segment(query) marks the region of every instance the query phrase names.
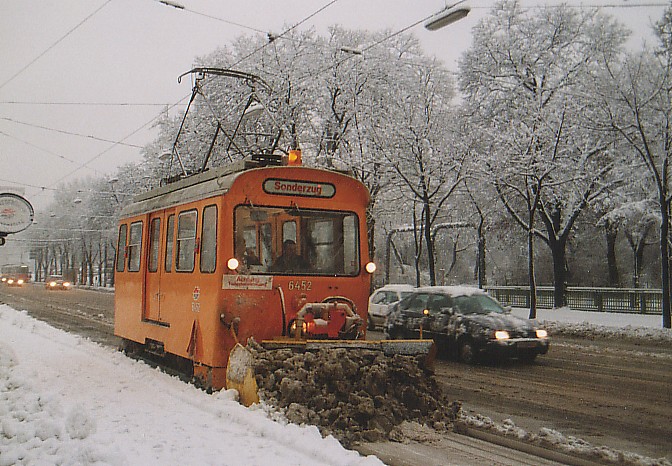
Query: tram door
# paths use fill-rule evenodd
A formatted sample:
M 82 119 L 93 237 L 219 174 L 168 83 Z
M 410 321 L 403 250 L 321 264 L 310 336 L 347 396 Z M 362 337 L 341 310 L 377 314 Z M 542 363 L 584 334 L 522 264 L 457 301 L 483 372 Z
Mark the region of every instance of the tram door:
M 148 228 L 147 269 L 145 275 L 146 283 L 143 316 L 143 320 L 157 322 L 161 322 L 161 302 L 164 296 L 161 290 L 161 279 L 163 272 L 163 268 L 160 263 L 160 252 L 162 249 L 162 240 L 166 237 L 165 232 L 165 217 L 163 213 L 155 213 L 150 215 Z

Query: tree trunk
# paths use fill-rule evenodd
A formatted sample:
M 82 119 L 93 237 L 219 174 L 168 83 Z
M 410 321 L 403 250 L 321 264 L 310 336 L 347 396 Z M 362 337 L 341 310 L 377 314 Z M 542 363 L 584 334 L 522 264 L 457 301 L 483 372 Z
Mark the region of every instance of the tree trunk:
M 643 267 L 643 258 L 645 243 L 646 242 L 642 241 L 638 243 L 634 251 L 634 270 L 633 285 L 635 288 L 639 288 L 642 269 Z
M 662 192 L 659 199 L 661 215 L 660 241 L 661 259 L 662 302 L 662 319 L 664 328 L 671 328 L 670 287 L 669 260 L 669 249 L 668 245 L 669 227 L 669 207 L 666 201 L 666 192 Z
M 560 308 L 565 306 L 567 272 L 566 261 L 566 242 L 564 238 L 557 239 L 552 236 L 549 236 L 549 245 L 552 254 L 554 277 L 554 308 Z
M 607 245 L 608 282 L 610 287 L 617 287 L 620 283 L 616 252 L 616 243 L 618 231 L 618 227 L 614 223 L 607 221 L 605 224 L 605 233 Z
M 528 273 L 530 293 L 530 298 L 529 303 L 530 307 L 529 312 L 529 319 L 536 319 L 537 303 L 536 283 L 534 265 L 534 233 L 533 222 L 531 220 L 528 231 Z M 533 218 L 529 219 L 533 220 Z
M 479 288 L 483 288 L 483 286 L 487 285 L 486 268 L 486 241 L 484 229 L 484 223 L 483 219 L 479 222 L 478 231 L 478 249 L 477 268 L 477 272 L 478 284 Z
M 425 198 L 424 203 L 424 233 L 427 250 L 429 273 L 430 283 L 431 287 L 436 285 L 435 265 L 434 250 L 434 245 L 431 239 L 431 219 L 429 198 Z

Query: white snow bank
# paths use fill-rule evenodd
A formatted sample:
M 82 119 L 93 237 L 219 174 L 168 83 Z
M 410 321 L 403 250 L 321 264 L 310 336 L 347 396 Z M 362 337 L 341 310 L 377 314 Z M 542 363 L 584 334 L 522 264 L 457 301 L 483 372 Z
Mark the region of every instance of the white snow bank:
M 344 449 L 334 437 L 322 438 L 316 427 L 304 427 L 270 420 L 262 409 L 250 410 L 236 403 L 234 391 L 223 391 L 211 395 L 162 372 L 77 336 L 63 332 L 4 305 L 0 305 L 0 466 L 18 464 L 99 464 L 122 465 L 131 464 L 160 465 L 209 464 L 245 465 L 257 464 L 296 465 L 382 465 L 376 457 L 361 457 L 358 453 Z
M 662 327 L 662 317 L 658 315 L 631 314 L 603 312 L 577 311 L 565 307 L 556 309 L 538 309 L 536 320 L 550 330 L 558 330 L 565 334 L 580 336 L 598 336 L 612 338 L 621 338 L 626 337 L 636 339 L 645 339 L 659 341 L 672 341 L 672 331 Z M 511 313 L 522 318 L 528 318 L 530 309 L 520 308 L 513 308 Z

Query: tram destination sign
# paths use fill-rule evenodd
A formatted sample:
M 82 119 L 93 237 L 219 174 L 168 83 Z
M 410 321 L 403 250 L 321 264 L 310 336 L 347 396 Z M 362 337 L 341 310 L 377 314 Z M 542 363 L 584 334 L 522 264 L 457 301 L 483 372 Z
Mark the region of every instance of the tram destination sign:
M 34 211 L 32 206 L 24 197 L 12 193 L 0 193 L 0 235 L 16 233 L 28 228 L 33 223 Z
M 299 196 L 327 198 L 331 198 L 335 195 L 336 189 L 334 185 L 329 183 L 319 183 L 307 181 L 276 179 L 269 178 L 265 180 L 263 184 L 263 188 L 266 193 L 282 195 Z

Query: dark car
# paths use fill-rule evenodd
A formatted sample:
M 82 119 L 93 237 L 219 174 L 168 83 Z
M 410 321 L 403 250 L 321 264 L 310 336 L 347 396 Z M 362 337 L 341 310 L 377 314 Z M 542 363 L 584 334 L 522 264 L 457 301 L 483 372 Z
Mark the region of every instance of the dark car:
M 436 286 L 418 288 L 410 295 L 395 305 L 388 317 L 386 331 L 390 339 L 433 338 L 440 352 L 457 357 L 461 361 L 467 363 L 476 363 L 483 355 L 499 358 L 516 358 L 530 362 L 540 354 L 546 354 L 549 347 L 549 340 L 546 330 L 540 328 L 535 321 L 519 318 L 512 315 L 484 291 L 477 288 L 461 286 Z
M 71 282 L 67 281 L 60 275 L 52 275 L 45 281 L 45 288 L 48 290 L 69 290 L 71 287 Z

